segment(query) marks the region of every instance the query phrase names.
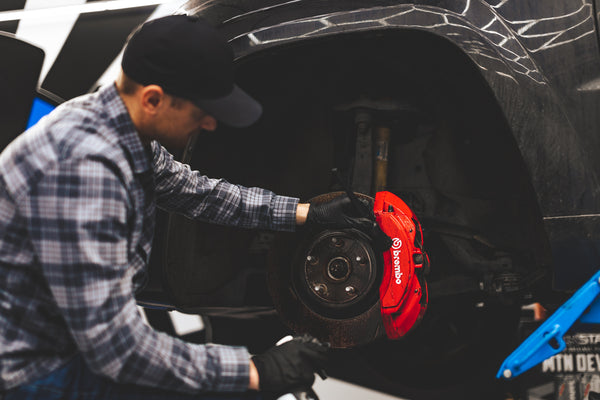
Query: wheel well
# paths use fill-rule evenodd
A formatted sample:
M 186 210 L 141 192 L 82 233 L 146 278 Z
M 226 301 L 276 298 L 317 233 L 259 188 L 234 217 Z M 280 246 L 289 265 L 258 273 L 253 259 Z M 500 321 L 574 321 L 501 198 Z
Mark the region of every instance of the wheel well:
M 350 177 L 355 155 L 355 121 L 351 111 L 340 111 L 340 106 L 360 98 L 391 99 L 417 111 L 409 115 L 380 112 L 374 112 L 373 124 L 382 122 L 391 128 L 387 189 L 402 197 L 422 220 L 425 230 L 439 224 L 438 229 L 447 230 L 457 226 L 470 228 L 471 232 L 454 231 L 455 242 L 466 235 L 481 235 L 479 246 L 489 253 L 499 249 L 521 254 L 522 274 L 530 273 L 532 268 L 550 265 L 550 254 L 535 196 L 528 174 L 513 136 L 494 95 L 473 62 L 451 42 L 428 32 L 409 30 L 371 31 L 292 43 L 258 52 L 238 61 L 237 78 L 240 85 L 262 103 L 265 111 L 259 123 L 242 134 L 223 127 L 218 130 L 223 134 L 200 138 L 190 162 L 208 175 L 226 176 L 231 181 L 251 186 L 263 186 L 282 194 L 295 195 L 304 200 L 337 188 L 329 170 L 336 167 Z M 222 155 L 213 153 L 211 149 L 225 143 L 230 162 L 223 162 Z

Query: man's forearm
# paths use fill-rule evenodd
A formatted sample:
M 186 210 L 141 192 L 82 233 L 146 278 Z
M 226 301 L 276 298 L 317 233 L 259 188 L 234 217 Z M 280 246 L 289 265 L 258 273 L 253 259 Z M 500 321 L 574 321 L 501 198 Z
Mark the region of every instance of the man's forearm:
M 251 390 L 259 390 L 259 377 L 258 372 L 255 365 L 254 365 L 253 361 L 250 361 L 249 372 L 249 383 L 248 388 Z
M 310 204 L 308 203 L 300 203 L 297 205 L 296 214 L 296 224 L 299 225 L 303 225 L 306 221 Z

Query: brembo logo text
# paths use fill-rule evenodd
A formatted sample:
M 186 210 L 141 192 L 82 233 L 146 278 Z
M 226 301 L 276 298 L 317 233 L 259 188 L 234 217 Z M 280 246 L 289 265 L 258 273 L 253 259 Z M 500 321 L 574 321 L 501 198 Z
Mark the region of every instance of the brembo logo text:
M 395 281 L 399 286 L 402 282 L 402 278 L 403 274 L 400 268 L 400 260 L 399 256 L 401 251 L 402 241 L 398 238 L 392 238 L 392 250 L 394 271 Z

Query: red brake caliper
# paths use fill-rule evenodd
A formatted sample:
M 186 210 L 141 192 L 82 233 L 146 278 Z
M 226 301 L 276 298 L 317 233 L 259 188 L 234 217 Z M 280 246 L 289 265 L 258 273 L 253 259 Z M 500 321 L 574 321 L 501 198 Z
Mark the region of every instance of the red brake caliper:
M 422 232 L 420 224 L 412 211 L 400 198 L 389 192 L 378 192 L 375 197 L 374 208 L 376 220 L 380 227 L 392 240 L 392 247 L 383 253 L 384 265 L 384 273 L 380 289 L 381 311 L 383 321 L 387 335 L 391 339 L 396 339 L 405 335 L 423 316 L 427 307 L 428 298 L 425 277 L 425 270 L 428 266 L 429 260 L 422 247 Z

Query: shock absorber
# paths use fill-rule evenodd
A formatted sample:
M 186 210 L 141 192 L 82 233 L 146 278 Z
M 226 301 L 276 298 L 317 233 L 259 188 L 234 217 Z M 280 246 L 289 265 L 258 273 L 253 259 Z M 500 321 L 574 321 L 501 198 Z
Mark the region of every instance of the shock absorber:
M 353 113 L 356 130 L 354 160 L 351 187 L 359 193 L 373 194 L 386 189 L 387 184 L 388 160 L 391 132 L 390 124 L 384 125 L 381 121 L 389 121 L 395 118 L 414 114 L 417 110 L 409 104 L 391 99 L 376 100 L 365 98 L 361 98 L 353 102 L 337 106 L 336 110 Z
M 379 126 L 375 128 L 374 141 L 374 151 L 375 155 L 374 164 L 374 176 L 373 183 L 374 187 L 373 190 L 375 193 L 386 190 L 387 185 L 388 157 L 391 128 L 384 126 Z

